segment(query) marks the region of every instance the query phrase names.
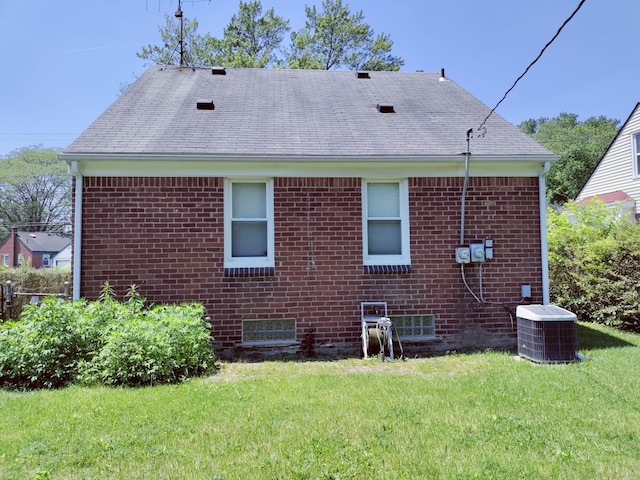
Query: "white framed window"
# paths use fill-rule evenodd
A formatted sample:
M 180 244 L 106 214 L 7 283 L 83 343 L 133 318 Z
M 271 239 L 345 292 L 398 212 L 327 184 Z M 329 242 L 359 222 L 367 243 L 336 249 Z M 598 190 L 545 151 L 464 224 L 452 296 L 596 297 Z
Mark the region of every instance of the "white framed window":
M 272 179 L 264 180 L 239 180 L 225 179 L 225 246 L 225 268 L 262 267 L 271 267 L 275 266 L 274 255 L 273 189 L 273 183 Z
M 24 254 L 20 253 L 19 255 L 18 253 L 18 264 L 19 266 L 23 265 L 23 264 L 25 260 Z
M 51 265 L 51 259 L 50 254 L 43 254 L 42 261 L 42 266 L 45 267 L 50 267 Z
M 365 265 L 410 265 L 409 236 L 408 180 L 364 180 L 362 186 L 363 212 L 363 256 Z
M 8 254 L 3 254 L 3 265 L 8 266 L 9 266 L 10 255 Z
M 632 148 L 633 154 L 633 177 L 640 177 L 640 133 L 637 133 L 632 136 L 633 142 Z
M 271 319 L 243 320 L 242 325 L 242 341 L 246 344 L 264 344 L 291 343 L 296 341 L 296 324 L 295 319 L 290 318 L 288 319 Z

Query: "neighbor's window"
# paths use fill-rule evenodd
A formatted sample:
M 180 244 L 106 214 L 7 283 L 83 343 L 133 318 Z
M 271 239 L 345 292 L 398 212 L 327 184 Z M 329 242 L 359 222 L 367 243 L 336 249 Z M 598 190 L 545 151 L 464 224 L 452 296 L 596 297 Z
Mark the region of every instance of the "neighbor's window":
M 42 266 L 45 267 L 49 267 L 50 265 L 50 254 L 43 254 L 42 261 Z
M 640 133 L 638 133 L 633 136 L 633 161 L 634 177 L 640 177 Z
M 261 320 L 243 320 L 242 325 L 243 330 L 242 335 L 243 343 L 256 344 L 289 343 L 295 341 L 296 337 L 296 330 L 295 319 L 265 319 Z
M 237 181 L 227 180 L 225 184 L 225 267 L 257 267 L 274 266 L 273 200 L 273 184 L 271 180 L 261 181 Z
M 7 266 L 9 265 L 10 255 L 8 254 L 3 254 L 3 263 L 6 267 Z
M 391 265 L 410 264 L 409 242 L 408 188 L 406 179 L 399 181 L 363 181 L 363 235 L 364 261 L 365 265 Z

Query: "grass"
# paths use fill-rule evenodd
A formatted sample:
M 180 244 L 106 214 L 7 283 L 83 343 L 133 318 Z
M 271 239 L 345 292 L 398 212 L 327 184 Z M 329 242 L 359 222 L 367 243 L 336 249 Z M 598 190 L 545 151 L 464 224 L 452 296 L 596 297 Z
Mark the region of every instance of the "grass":
M 553 479 L 636 478 L 640 468 L 640 336 L 591 325 L 579 325 L 579 351 L 589 359 L 583 362 L 559 365 L 537 365 L 502 352 L 451 355 L 398 362 L 355 359 L 327 362 L 276 362 L 223 364 L 218 375 L 177 385 L 135 389 L 70 387 L 59 391 L 0 392 L 0 479 L 364 479 L 469 478 L 488 479 Z

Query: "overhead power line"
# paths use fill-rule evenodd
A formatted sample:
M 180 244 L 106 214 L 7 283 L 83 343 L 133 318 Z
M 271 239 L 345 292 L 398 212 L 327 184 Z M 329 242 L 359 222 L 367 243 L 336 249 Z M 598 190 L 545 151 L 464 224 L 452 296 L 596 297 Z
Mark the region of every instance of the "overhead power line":
M 506 98 L 508 95 L 515 87 L 518 83 L 528 72 L 542 56 L 546 50 L 556 39 L 567 24 L 569 23 L 582 7 L 586 0 L 581 0 L 576 8 L 570 16 L 564 21 L 555 34 L 543 48 L 535 59 L 528 65 L 524 71 L 515 81 L 485 118 L 478 129 L 482 133 L 485 129 L 485 124 L 495 111 Z

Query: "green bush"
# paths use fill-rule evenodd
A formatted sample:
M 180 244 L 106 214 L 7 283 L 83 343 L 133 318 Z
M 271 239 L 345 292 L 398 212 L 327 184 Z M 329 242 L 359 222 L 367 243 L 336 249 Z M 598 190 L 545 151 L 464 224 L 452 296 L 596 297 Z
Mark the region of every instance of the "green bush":
M 82 332 L 80 328 L 81 305 L 73 303 L 63 302 L 52 298 L 44 300 L 41 305 L 29 305 L 25 307 L 20 321 L 4 325 L 0 332 L 0 385 L 16 388 L 54 388 L 63 386 L 74 380 L 79 360 L 87 354 Z
M 73 382 L 86 384 L 101 383 L 112 385 L 137 386 L 178 382 L 192 376 L 204 374 L 213 371 L 215 358 L 204 307 L 196 303 L 155 306 L 149 309 L 144 309 L 144 299 L 135 295 L 135 289 L 126 303 L 114 301 L 107 284 L 100 300 L 93 302 L 65 302 L 49 297 L 38 305 L 27 305 L 18 321 L 5 324 L 0 328 L 0 387 L 23 389 L 61 387 Z
M 119 324 L 119 328 L 109 328 L 106 332 L 103 346 L 97 355 L 86 365 L 85 378 L 111 385 L 125 385 L 132 386 L 179 382 L 189 377 L 204 374 L 212 369 L 214 358 L 212 354 L 211 338 L 203 319 L 204 307 L 199 304 L 185 304 L 178 306 L 161 305 L 142 312 Z
M 637 297 L 640 287 L 640 225 L 617 217 L 616 212 L 599 202 L 593 202 L 586 206 L 571 204 L 561 212 L 550 211 L 548 217 L 550 288 L 553 302 L 574 312 L 580 320 L 595 322 L 627 330 L 640 331 L 640 302 Z

